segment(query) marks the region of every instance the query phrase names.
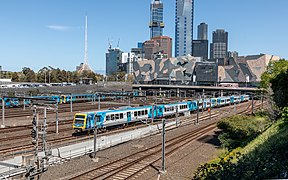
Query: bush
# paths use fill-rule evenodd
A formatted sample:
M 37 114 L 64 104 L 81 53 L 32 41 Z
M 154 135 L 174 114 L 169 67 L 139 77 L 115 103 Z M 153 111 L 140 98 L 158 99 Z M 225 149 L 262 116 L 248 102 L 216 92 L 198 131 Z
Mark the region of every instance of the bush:
M 223 130 L 223 134 L 219 135 L 219 139 L 223 147 L 227 148 L 230 150 L 235 148 L 239 146 L 243 147 L 244 146 L 253 139 L 266 128 L 269 123 L 266 117 L 259 117 L 249 116 L 237 115 L 225 119 L 218 122 L 218 128 Z
M 281 118 L 282 118 L 285 124 L 288 124 L 288 107 L 284 107 L 281 114 Z
M 287 149 L 288 143 L 287 136 L 288 138 L 288 126 L 283 126 L 284 121 L 280 121 L 274 125 L 262 134 L 247 146 L 243 149 L 237 149 L 231 152 L 229 155 L 215 163 L 205 164 L 198 168 L 197 172 L 194 175 L 194 179 L 265 179 L 288 178 L 288 153 Z M 244 151 L 248 149 L 247 148 L 252 150 L 250 151 Z

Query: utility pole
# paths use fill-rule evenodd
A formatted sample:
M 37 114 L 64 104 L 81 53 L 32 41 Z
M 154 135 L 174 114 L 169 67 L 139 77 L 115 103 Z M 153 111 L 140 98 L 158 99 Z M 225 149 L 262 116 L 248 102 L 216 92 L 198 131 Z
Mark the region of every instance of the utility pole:
M 234 112 L 236 115 L 236 103 L 237 103 L 234 95 Z
M 5 128 L 5 104 L 4 95 L 2 98 L 2 123 L 1 128 Z
M 93 156 L 94 160 L 96 158 L 97 146 L 97 129 L 98 131 L 97 124 L 97 119 L 94 119 L 94 143 Z
M 177 105 L 175 106 L 176 112 L 176 127 L 178 127 L 179 120 L 178 117 L 178 106 Z
M 152 118 L 151 122 L 153 125 L 154 119 L 154 114 L 155 108 L 154 110 L 155 106 L 153 104 L 152 106 Z M 156 110 L 156 112 L 157 112 L 157 111 Z
M 165 126 L 166 120 L 164 119 L 162 119 L 162 168 L 161 173 L 164 174 L 166 173 L 165 164 L 165 140 L 166 142 L 165 135 L 166 132 L 165 131 Z
M 56 102 L 56 134 L 60 133 L 59 132 L 59 128 L 58 123 L 59 125 L 58 111 L 58 102 Z
M 211 121 L 212 119 L 211 115 L 212 105 L 212 99 L 210 98 L 209 102 L 210 100 L 210 107 L 208 108 L 210 108 L 209 112 L 210 118 Z
M 100 94 L 98 94 L 98 108 L 99 112 L 101 107 L 100 106 L 100 97 L 101 99 Z
M 252 116 L 254 113 L 254 95 L 252 93 Z
M 70 99 L 70 112 L 73 112 L 73 103 L 72 100 L 73 102 L 72 98 L 72 94 L 71 92 Z
M 200 124 L 199 123 L 199 99 L 197 99 L 197 116 L 196 125 Z
M 25 106 L 25 99 L 23 99 L 23 108 L 24 112 L 26 107 Z
M 44 116 L 43 129 L 42 134 L 43 148 L 46 156 L 47 150 L 46 137 L 47 123 L 47 109 L 48 108 L 44 107 Z

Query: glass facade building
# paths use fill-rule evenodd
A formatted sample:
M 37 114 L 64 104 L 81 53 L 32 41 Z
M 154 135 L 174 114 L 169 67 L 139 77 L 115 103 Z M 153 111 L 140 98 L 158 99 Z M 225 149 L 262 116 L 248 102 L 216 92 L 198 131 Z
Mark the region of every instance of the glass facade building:
M 165 25 L 164 26 L 163 17 L 163 3 L 159 0 L 153 0 L 152 4 L 151 2 L 150 11 L 151 15 L 150 16 L 150 26 L 149 24 L 150 30 L 150 39 L 151 39 L 158 36 L 162 36 L 163 34 L 163 29 Z
M 175 55 L 176 57 L 190 54 L 191 56 L 193 53 L 193 29 L 194 9 L 194 0 L 176 0 L 176 4 L 175 25 Z
M 202 24 L 198 25 L 198 40 L 208 40 L 208 25 L 205 23 L 200 23 Z

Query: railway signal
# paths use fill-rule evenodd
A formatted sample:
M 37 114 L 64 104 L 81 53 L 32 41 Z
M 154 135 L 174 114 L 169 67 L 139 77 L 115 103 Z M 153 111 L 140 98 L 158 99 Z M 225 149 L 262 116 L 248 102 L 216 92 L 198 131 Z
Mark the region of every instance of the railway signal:
M 33 126 L 31 131 L 32 143 L 34 145 L 36 145 L 38 140 L 38 133 L 37 122 L 37 118 L 36 113 L 35 113 L 33 117 L 32 124 Z M 36 112 L 36 110 L 34 111 Z

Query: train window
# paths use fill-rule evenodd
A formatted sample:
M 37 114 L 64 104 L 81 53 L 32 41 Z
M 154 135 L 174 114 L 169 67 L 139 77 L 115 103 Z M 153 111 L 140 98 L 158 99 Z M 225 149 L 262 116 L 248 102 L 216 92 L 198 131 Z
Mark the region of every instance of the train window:
M 115 119 L 119 119 L 120 117 L 120 115 L 119 114 L 115 114 Z
M 100 122 L 100 116 L 95 116 L 96 122 Z
M 114 120 L 115 119 L 115 115 L 113 113 L 111 116 L 111 120 Z
M 167 112 L 167 108 L 164 108 L 164 112 Z
M 123 113 L 120 114 L 120 119 L 123 119 Z
M 141 115 L 145 115 L 145 111 L 143 109 Z
M 107 117 L 106 115 L 106 121 L 110 121 L 111 119 L 112 118 L 108 115 Z
M 148 113 L 148 110 L 145 110 L 145 115 L 149 114 Z
M 137 111 L 135 111 L 134 114 L 135 118 L 137 115 Z

